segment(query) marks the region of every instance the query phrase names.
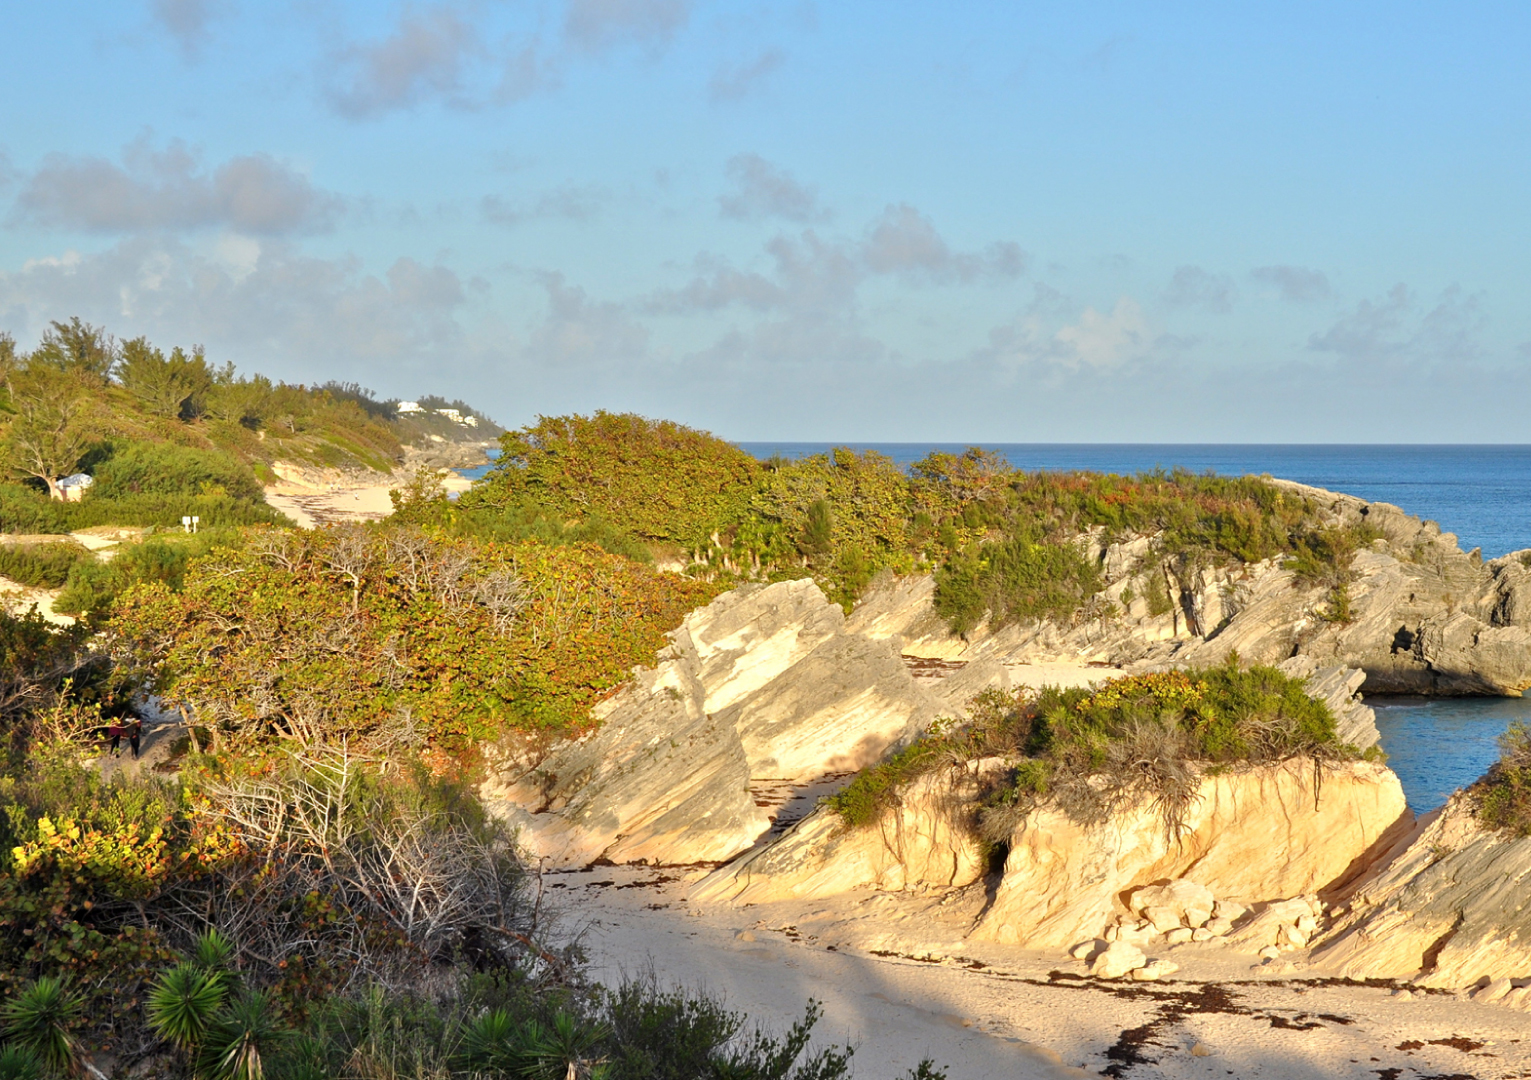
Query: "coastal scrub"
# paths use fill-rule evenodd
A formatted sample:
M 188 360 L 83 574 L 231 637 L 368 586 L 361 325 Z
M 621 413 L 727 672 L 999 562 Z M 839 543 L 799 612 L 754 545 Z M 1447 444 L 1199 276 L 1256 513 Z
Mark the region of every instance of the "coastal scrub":
M 1124 805 L 1148 801 L 1159 809 L 1170 835 L 1177 835 L 1202 773 L 1210 769 L 1258 766 L 1308 756 L 1317 764 L 1360 756 L 1337 740 L 1334 718 L 1325 704 L 1308 695 L 1303 682 L 1268 666 L 1241 668 L 1234 661 L 1222 666 L 1130 676 L 1089 688 L 987 691 L 973 700 L 967 723 L 935 726 L 924 737 L 886 761 L 864 771 L 828 801 L 849 827 L 873 825 L 913 779 L 931 771 L 984 757 L 1005 757 L 1011 767 L 983 793 L 973 810 L 973 823 L 993 842 L 1004 842 L 1023 819 L 1041 806 L 1054 806 L 1082 825 L 1104 821 Z

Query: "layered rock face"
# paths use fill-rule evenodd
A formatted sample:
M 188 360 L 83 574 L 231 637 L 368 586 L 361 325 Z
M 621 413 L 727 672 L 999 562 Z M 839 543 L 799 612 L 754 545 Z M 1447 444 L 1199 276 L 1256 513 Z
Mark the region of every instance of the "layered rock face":
M 1358 874 L 1413 826 L 1398 778 L 1382 765 L 1358 761 L 1315 773 L 1312 762 L 1292 761 L 1281 765 L 1205 777 L 1176 843 L 1155 808 L 1142 804 L 1098 825 L 1081 826 L 1056 810 L 1035 811 L 1015 833 L 994 898 L 971 933 L 975 938 L 1034 947 L 1072 946 L 1085 940 L 1172 943 L 1226 936 L 1248 909 L 1259 909 L 1240 929 L 1238 941 L 1255 951 L 1265 946 L 1300 947 L 1318 926 L 1311 917 L 1317 901 L 1291 901 L 1305 905 L 1296 915 L 1271 902 L 1332 890 Z M 958 773 L 922 777 L 874 827 L 847 828 L 832 808 L 820 808 L 772 844 L 712 873 L 690 892 L 693 900 L 750 903 L 822 898 L 862 888 L 897 889 L 917 884 L 956 888 L 979 881 L 986 871 L 981 848 L 965 827 L 978 777 L 1003 763 L 983 760 Z
M 1099 825 L 1081 826 L 1056 810 L 1035 811 L 1014 835 L 996 896 L 973 934 L 980 938 L 1035 947 L 1066 946 L 1102 935 L 1122 911 L 1121 898 L 1136 888 L 1190 876 L 1217 898 L 1243 905 L 1323 891 L 1340 883 L 1412 824 L 1398 778 L 1383 766 L 1359 761 L 1315 773 L 1312 763 L 1296 760 L 1281 765 L 1204 777 L 1178 838 L 1172 839 L 1155 807 L 1140 804 Z
M 935 583 L 928 577 L 889 582 L 864 599 L 852 616 L 849 627 L 868 636 L 894 638 L 906 654 L 945 659 L 993 658 L 1008 663 L 1068 661 L 1150 666 L 1218 663 L 1235 650 L 1244 662 L 1276 664 L 1301 655 L 1318 668 L 1341 667 L 1364 669 L 1368 693 L 1517 694 L 1531 686 L 1531 573 L 1518 552 L 1489 562 L 1459 549 L 1455 537 L 1394 507 L 1282 481 L 1274 482 L 1317 503 L 1332 522 L 1343 525 L 1370 524 L 1383 536 L 1354 558 L 1348 624 L 1328 620 L 1329 590 L 1304 583 L 1277 561 L 1213 568 L 1188 566 L 1155 555 L 1150 536 L 1107 544 L 1103 532 L 1080 538 L 1100 563 L 1106 584 L 1095 600 L 1098 616 L 990 630 L 982 625 L 963 638 L 952 636 L 930 605 Z M 1170 611 L 1153 615 L 1148 597 L 1161 586 L 1171 599 Z
M 1421 820 L 1404 851 L 1382 864 L 1353 890 L 1346 909 L 1313 956 L 1314 963 L 1348 976 L 1411 979 L 1424 986 L 1458 989 L 1482 986 L 1479 997 L 1531 1009 L 1531 838 L 1513 839 L 1480 827 L 1473 815 L 1470 795 L 1459 793 L 1441 810 Z
M 720 861 L 744 851 L 767 831 L 771 820 L 750 792 L 751 780 L 768 779 L 803 785 L 827 773 L 854 772 L 923 730 L 938 714 L 954 715 L 971 694 L 1006 677 L 993 662 L 973 665 L 930 689 L 915 684 L 893 642 L 846 631 L 844 614 L 809 580 L 736 589 L 688 616 L 654 669 L 636 672 L 633 682 L 596 710 L 601 727 L 583 739 L 556 747 L 534 763 L 508 756 L 497 762 L 481 793 L 490 810 L 519 827 L 522 845 L 555 865 L 583 865 L 599 859 L 666 864 Z
M 986 869 L 983 848 L 964 825 L 981 774 L 1002 764 L 988 761 L 971 763 L 963 772 L 930 774 L 915 781 L 891 810 L 873 827 L 849 829 L 834 810 L 821 806 L 771 845 L 750 853 L 711 874 L 690 891 L 691 900 L 754 903 L 827 897 L 860 888 L 895 890 L 918 883 L 942 887 L 962 887 L 980 879 Z

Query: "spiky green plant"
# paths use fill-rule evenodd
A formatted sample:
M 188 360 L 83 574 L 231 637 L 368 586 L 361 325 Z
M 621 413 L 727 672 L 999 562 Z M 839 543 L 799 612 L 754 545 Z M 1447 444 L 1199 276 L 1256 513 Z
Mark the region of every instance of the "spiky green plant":
M 73 1071 L 78 1062 L 80 1048 L 71 1030 L 81 1018 L 82 1004 L 79 997 L 68 992 L 59 978 L 43 977 L 37 979 L 0 1008 L 0 1027 L 11 1044 L 29 1051 L 49 1069 L 57 1072 Z
M 533 1061 L 530 1068 L 523 1068 L 523 1074 L 541 1080 L 560 1080 L 564 1077 L 597 1077 L 603 1073 L 602 1063 L 590 1060 L 590 1053 L 608 1033 L 603 1025 L 585 1023 L 571 1013 L 559 1009 L 549 1025 L 527 1024 L 527 1048 Z
M 454 1064 L 463 1071 L 473 1073 L 498 1073 L 508 1075 L 523 1075 L 528 1067 L 536 1068 L 537 1060 L 533 1047 L 542 1030 L 535 1021 L 523 1025 L 517 1024 L 505 1009 L 492 1009 L 465 1024 L 462 1029 Z
M 151 990 L 148 999 L 148 1014 L 151 1026 L 159 1036 L 184 1051 L 190 1051 L 199 1045 L 213 1023 L 227 996 L 227 989 L 223 972 L 207 970 L 193 962 L 183 962 L 163 973 Z
M 28 1048 L 17 1045 L 8 1045 L 0 1049 L 0 1080 L 44 1080 L 44 1067 L 41 1060 Z
M 214 1080 L 264 1080 L 266 1060 L 290 1040 L 292 1033 L 282 1022 L 273 1002 L 267 994 L 258 992 L 243 995 L 232 1002 L 215 1018 L 202 1041 L 198 1061 L 198 1072 Z
M 232 941 L 215 928 L 209 927 L 198 938 L 193 950 L 192 963 L 207 972 L 230 972 L 235 951 Z

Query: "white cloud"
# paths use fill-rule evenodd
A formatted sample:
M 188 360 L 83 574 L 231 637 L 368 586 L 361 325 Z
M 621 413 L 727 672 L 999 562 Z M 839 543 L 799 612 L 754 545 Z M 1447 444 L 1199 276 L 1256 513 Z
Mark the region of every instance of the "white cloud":
M 49 155 L 26 180 L 13 208 L 12 221 L 99 233 L 121 233 L 151 230 L 191 230 L 221 227 L 264 236 L 323 232 L 333 227 L 343 211 L 342 199 L 315 186 L 306 176 L 266 154 L 237 156 L 211 169 L 203 169 L 192 152 L 178 140 L 157 151 L 145 138 L 125 147 L 120 165 L 102 158 Z
M 1058 330 L 1053 339 L 1062 348 L 1056 355 L 1064 362 L 1097 369 L 1116 367 L 1146 354 L 1156 340 L 1153 329 L 1140 304 L 1131 297 L 1118 298 L 1110 314 L 1104 314 L 1091 307 L 1085 308 L 1076 323 Z

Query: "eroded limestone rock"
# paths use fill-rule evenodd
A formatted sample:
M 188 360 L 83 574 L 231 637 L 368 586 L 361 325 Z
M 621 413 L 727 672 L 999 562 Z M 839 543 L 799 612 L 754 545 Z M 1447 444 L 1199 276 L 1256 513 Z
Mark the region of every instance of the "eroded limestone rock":
M 1055 810 L 1037 811 L 1016 831 L 995 898 L 974 932 L 977 937 L 1035 947 L 1064 946 L 1097 934 L 1119 910 L 1119 897 L 1138 887 L 1180 879 L 1194 870 L 1195 880 L 1212 893 L 1244 904 L 1317 891 L 1340 882 L 1412 823 L 1397 776 L 1381 765 L 1359 761 L 1324 771 L 1319 792 L 1312 763 L 1294 761 L 1278 766 L 1204 777 L 1177 844 L 1167 835 L 1163 821 L 1151 806 L 1140 806 L 1099 825 L 1081 826 Z
M 689 892 L 690 900 L 760 903 L 793 898 L 807 899 L 835 895 L 859 888 L 898 889 L 917 883 L 946 887 L 963 886 L 978 880 L 985 870 L 984 850 L 965 826 L 963 805 L 970 804 L 980 775 L 999 766 L 998 762 L 975 762 L 961 773 L 939 772 L 918 779 L 876 826 L 848 828 L 835 810 L 821 806 L 770 845 L 746 855 L 708 876 Z
M 941 695 L 916 684 L 897 652 L 896 642 L 846 631 L 844 615 L 809 579 L 735 589 L 688 616 L 653 669 L 638 671 L 630 684 L 596 710 L 599 729 L 531 761 L 508 754 L 498 760 L 481 793 L 488 808 L 517 827 L 529 853 L 563 866 L 600 860 L 665 864 L 723 861 L 748 848 L 766 832 L 771 822 L 750 792 L 752 779 L 804 784 L 828 773 L 853 772 L 918 734 L 939 714 L 956 715 L 970 694 L 1006 676 L 998 664 L 972 665 Z
M 1459 989 L 1503 979 L 1531 980 L 1531 838 L 1514 839 L 1480 827 L 1472 813 L 1472 796 L 1459 792 L 1443 809 L 1422 819 L 1405 850 L 1360 883 L 1348 899 L 1349 909 L 1313 955 L 1314 962 L 1347 976 L 1415 979 L 1424 986 Z

